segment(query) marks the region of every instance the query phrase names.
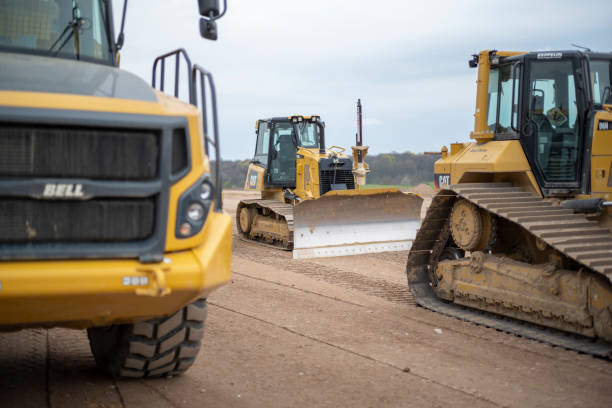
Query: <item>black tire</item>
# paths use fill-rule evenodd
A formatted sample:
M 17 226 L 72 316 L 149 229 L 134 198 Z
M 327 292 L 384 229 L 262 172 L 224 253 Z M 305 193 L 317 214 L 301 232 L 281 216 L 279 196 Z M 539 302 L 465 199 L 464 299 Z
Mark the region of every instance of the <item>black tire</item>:
M 98 368 L 114 378 L 127 377 L 131 378 L 154 377 L 179 374 L 185 371 L 193 364 L 201 346 L 201 342 L 204 332 L 204 322 L 207 312 L 206 299 L 200 299 L 183 308 L 171 316 L 153 319 L 132 324 L 125 324 L 91 328 L 88 331 L 90 346 Z

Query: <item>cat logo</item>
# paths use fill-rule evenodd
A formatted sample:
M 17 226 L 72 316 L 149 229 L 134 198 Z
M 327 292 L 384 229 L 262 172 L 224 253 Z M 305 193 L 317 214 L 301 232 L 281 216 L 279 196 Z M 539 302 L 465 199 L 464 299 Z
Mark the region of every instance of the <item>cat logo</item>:
M 610 127 L 610 122 L 606 121 L 602 121 L 600 120 L 598 124 L 598 130 L 612 130 Z
M 434 177 L 434 184 L 435 188 L 444 189 L 444 188 L 448 188 L 450 185 L 450 174 L 435 174 Z
M 252 189 L 256 189 L 257 187 L 258 174 L 255 172 L 251 171 L 249 174 L 249 188 Z
M 80 198 L 84 196 L 82 184 L 64 184 L 46 183 L 42 195 L 47 198 Z

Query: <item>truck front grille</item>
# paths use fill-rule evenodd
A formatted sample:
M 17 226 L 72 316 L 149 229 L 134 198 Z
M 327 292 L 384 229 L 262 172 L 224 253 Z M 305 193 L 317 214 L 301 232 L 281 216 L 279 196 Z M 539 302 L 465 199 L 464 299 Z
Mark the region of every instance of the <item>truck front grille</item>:
M 155 198 L 127 199 L 96 199 L 88 201 L 44 201 L 25 199 L 9 199 L 3 198 L 0 202 L 0 243 L 49 243 L 137 241 L 146 239 L 153 234 L 155 221 Z
M 106 128 L 94 128 L 58 126 L 14 125 L 2 124 L 0 128 L 0 177 L 23 178 L 37 177 L 82 178 L 97 180 L 129 180 L 138 181 L 151 180 L 157 177 L 159 157 L 159 133 L 154 131 Z
M 27 108 L 0 106 L 0 262 L 10 260 L 77 259 L 138 259 L 142 262 L 159 262 L 165 249 L 171 186 L 189 172 L 191 157 L 187 119 L 183 117 L 97 111 Z

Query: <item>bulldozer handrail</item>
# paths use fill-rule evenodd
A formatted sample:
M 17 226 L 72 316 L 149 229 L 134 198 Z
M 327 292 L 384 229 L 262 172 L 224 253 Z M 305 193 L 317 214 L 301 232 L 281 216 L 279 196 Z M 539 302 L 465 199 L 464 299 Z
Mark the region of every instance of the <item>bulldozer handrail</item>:
M 515 114 L 514 116 L 515 108 L 514 103 L 517 93 L 516 89 L 517 77 L 517 70 L 523 65 L 521 62 L 516 62 L 512 67 L 512 97 L 511 95 L 512 112 L 510 120 L 510 124 L 511 128 L 514 132 L 519 133 L 520 124 L 518 123 L 515 126 Z M 517 122 L 521 121 L 520 120 L 520 115 L 517 114 Z M 520 111 L 516 106 L 516 112 L 521 112 Z M 517 103 L 520 104 L 520 99 Z
M 334 148 L 337 149 L 338 149 L 338 153 L 342 154 L 343 153 L 344 153 L 346 149 L 342 147 L 334 145 L 330 147 L 329 146 L 328 150 L 332 150 L 332 152 Z

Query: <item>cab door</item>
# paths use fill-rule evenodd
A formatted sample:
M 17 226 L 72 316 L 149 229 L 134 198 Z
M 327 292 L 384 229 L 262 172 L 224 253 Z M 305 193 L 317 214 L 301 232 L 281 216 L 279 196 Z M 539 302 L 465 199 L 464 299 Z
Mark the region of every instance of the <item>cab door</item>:
M 608 59 L 591 59 L 590 64 L 590 74 L 594 107 L 595 113 L 593 121 L 593 136 L 591 152 L 591 193 L 607 200 L 612 200 L 612 113 L 609 108 L 612 103 L 612 93 L 611 89 L 612 79 L 612 60 Z
M 581 189 L 581 175 L 584 147 L 584 135 L 582 121 L 580 120 L 579 109 L 584 107 L 577 95 L 575 74 L 578 62 L 576 59 L 540 59 L 536 58 L 526 60 L 522 88 L 522 109 L 520 140 L 536 177 L 545 195 L 576 193 Z
M 280 187 L 295 188 L 296 180 L 296 158 L 297 154 L 296 137 L 293 126 L 291 122 L 275 122 L 272 126 L 269 151 L 268 170 L 268 175 L 267 184 L 271 186 Z

